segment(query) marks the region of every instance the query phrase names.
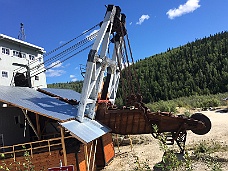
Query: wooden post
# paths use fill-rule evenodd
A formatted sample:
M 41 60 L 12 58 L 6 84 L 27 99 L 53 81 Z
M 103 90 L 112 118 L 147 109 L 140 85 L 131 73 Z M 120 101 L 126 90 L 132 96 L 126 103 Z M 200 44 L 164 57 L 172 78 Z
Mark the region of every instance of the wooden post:
M 66 150 L 64 136 L 64 129 L 65 128 L 61 127 L 61 140 L 63 152 L 64 161 L 64 165 L 67 166 L 67 159 Z
M 39 137 L 38 137 L 40 141 L 41 137 L 41 132 L 40 127 L 39 116 L 40 115 L 36 114 L 36 122 L 37 132 Z
M 92 171 L 94 171 L 95 161 L 96 157 L 97 143 L 98 140 L 96 138 L 95 142 L 94 151 L 93 161 L 92 165 L 93 163 L 92 167 Z
M 91 142 L 90 153 L 88 159 L 88 166 L 90 166 L 91 156 L 92 158 L 93 145 L 93 141 Z
M 119 138 L 117 133 L 116 135 L 116 139 L 118 148 L 119 154 L 120 152 L 119 139 L 117 138 Z
M 130 142 L 131 152 L 133 149 L 133 145 L 132 140 L 130 136 L 131 135 L 128 135 Z
M 23 109 L 22 108 L 22 113 L 23 111 L 24 115 L 28 122 L 31 127 L 38 138 L 40 141 L 40 137 L 36 129 L 35 128 L 35 127 L 32 122 L 30 118 L 28 117 L 27 110 Z
M 87 145 L 89 144 L 84 144 L 84 152 L 86 165 L 86 170 L 89 170 L 88 158 L 88 154 Z

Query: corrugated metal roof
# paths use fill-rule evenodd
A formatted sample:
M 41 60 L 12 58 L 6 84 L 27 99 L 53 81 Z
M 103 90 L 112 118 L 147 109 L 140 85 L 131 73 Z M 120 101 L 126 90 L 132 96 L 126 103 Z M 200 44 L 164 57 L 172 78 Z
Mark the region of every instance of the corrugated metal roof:
M 0 102 L 10 104 L 16 107 L 22 108 L 35 113 L 40 114 L 53 119 L 58 120 L 63 127 L 70 131 L 72 135 L 80 141 L 86 144 L 94 140 L 111 131 L 108 127 L 106 127 L 98 122 L 85 117 L 82 123 L 75 120 L 66 121 L 66 120 L 75 118 L 77 111 L 76 107 L 49 96 L 30 88 L 26 87 L 18 87 L 4 86 L 0 86 Z
M 58 96 L 64 98 L 66 98 L 70 100 L 72 99 L 75 100 L 80 101 L 81 94 L 73 90 L 69 89 L 64 89 L 48 88 L 39 88 L 38 91 L 41 90 L 42 92 L 42 90 L 46 92 L 47 94 L 50 93 L 52 95 Z
M 75 117 L 77 113 L 77 108 L 74 106 L 68 104 L 52 97 L 48 96 L 33 89 L 26 87 L 18 87 L 4 86 L 0 86 L 0 101 L 5 102 L 3 103 L 8 103 L 14 106 L 25 109 L 32 112 L 47 116 L 56 120 L 62 121 L 70 119 Z
M 72 135 L 76 137 L 77 139 L 86 144 L 94 140 L 111 131 L 108 127 L 106 127 L 98 122 L 97 121 L 86 118 L 85 117 L 82 123 L 81 123 L 75 120 L 68 121 L 63 123 L 60 123 L 63 127 L 70 131 Z

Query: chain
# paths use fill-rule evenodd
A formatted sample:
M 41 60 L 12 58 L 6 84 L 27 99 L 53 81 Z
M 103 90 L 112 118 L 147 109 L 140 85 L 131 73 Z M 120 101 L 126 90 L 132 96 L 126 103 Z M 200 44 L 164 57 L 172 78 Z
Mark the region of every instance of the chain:
M 120 22 L 121 32 L 123 37 L 124 47 L 126 59 L 128 66 L 126 69 L 127 69 L 127 73 L 128 77 L 127 77 L 129 81 L 129 85 L 127 86 L 131 86 L 128 88 L 131 89 L 132 92 L 131 93 L 135 94 L 134 91 L 135 88 L 134 87 L 132 79 L 132 74 L 130 68 L 129 58 L 128 57 L 126 45 L 124 37 L 124 33 L 123 29 L 122 22 Z
M 138 89 L 138 93 L 141 94 L 140 90 L 141 90 L 139 82 L 139 78 L 137 73 L 135 67 L 134 61 L 131 48 L 129 38 L 127 33 L 126 35 L 128 44 L 131 58 L 132 62 L 132 66 L 134 73 L 134 78 L 136 79 L 137 83 L 136 82 Z
M 126 102 L 126 97 L 127 99 L 126 92 L 124 87 L 125 83 L 124 85 L 124 80 L 122 74 L 123 74 L 122 71 L 121 63 L 119 59 L 120 59 L 118 54 L 118 50 L 116 46 L 116 43 L 114 34 L 113 32 L 113 37 L 115 50 L 117 58 L 117 62 L 120 72 L 120 78 L 122 86 L 122 95 L 123 93 L 125 104 Z M 120 44 L 121 46 L 121 43 Z

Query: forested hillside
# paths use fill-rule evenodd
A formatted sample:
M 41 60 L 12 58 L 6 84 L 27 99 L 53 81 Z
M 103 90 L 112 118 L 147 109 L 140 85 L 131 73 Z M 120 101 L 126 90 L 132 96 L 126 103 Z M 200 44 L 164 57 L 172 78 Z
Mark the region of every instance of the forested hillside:
M 167 52 L 155 55 L 136 62 L 135 67 L 140 86 L 140 90 L 146 103 L 155 101 L 172 99 L 185 96 L 196 95 L 214 94 L 222 92 L 228 92 L 228 32 L 226 31 L 201 39 L 198 39 L 192 42 L 174 49 L 168 49 Z M 80 92 L 82 86 L 82 82 L 71 82 L 69 83 L 59 83 L 48 85 L 48 87 L 65 88 L 70 88 Z M 121 84 L 117 95 L 121 98 Z
M 169 48 L 166 53 L 162 53 L 158 55 L 153 56 L 140 61 L 136 65 L 137 73 L 139 74 L 140 84 L 142 88 L 142 93 L 146 102 L 153 101 L 173 99 L 179 97 L 188 96 L 198 94 L 200 95 L 205 94 L 215 94 L 221 92 L 227 92 L 228 90 L 228 31 L 216 34 L 207 38 L 199 39 L 193 42 L 177 48 L 170 50 Z
M 75 82 L 60 83 L 58 83 L 48 84 L 48 88 L 55 88 L 66 89 L 70 89 L 74 90 L 78 92 L 81 92 L 83 84 L 83 81 L 77 81 Z

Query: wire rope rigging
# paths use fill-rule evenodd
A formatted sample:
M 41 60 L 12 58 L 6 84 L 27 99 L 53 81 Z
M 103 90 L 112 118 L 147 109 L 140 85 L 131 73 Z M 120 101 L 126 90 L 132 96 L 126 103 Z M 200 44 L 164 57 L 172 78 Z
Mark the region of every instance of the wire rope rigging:
M 93 30 L 98 26 L 99 26 L 100 23 L 95 25 L 94 26 L 89 29 L 88 29 L 79 35 L 65 43 L 58 47 L 54 49 L 49 52 L 48 52 L 43 55 L 43 58 L 47 58 L 47 57 L 55 52 L 56 52 L 64 47 L 69 44 L 76 40 L 82 36 L 87 34 L 88 33 L 92 30 Z M 72 48 L 70 49 L 77 48 L 75 47 L 80 45 L 79 44 L 83 43 L 84 41 L 84 43 L 90 39 L 91 39 L 90 41 L 94 39 L 95 37 L 92 36 L 97 36 L 95 34 L 88 36 L 84 39 L 81 41 L 80 41 L 74 45 L 70 47 Z M 37 65 L 34 67 L 32 68 L 36 68 L 40 66 L 39 65 L 45 64 L 47 61 L 51 61 L 51 60 L 55 59 L 56 56 L 59 56 L 64 53 L 62 52 L 58 53 L 60 54 L 55 55 L 52 57 L 46 60 L 42 63 Z M 29 62 L 28 65 L 30 66 L 40 60 L 40 58 L 39 60 L 38 58 L 34 60 Z M 18 72 L 24 69 L 23 67 L 19 67 L 15 69 L 14 72 Z M 68 50 L 63 50 L 66 51 Z M 82 43 L 78 43 L 80 42 Z M 68 49 L 69 51 L 69 48 Z
M 98 31 L 99 30 L 95 30 L 94 29 L 98 26 L 99 26 L 100 23 L 88 29 L 82 33 L 78 36 L 74 38 L 60 46 L 43 55 L 43 59 L 47 59 L 42 62 L 37 64 L 37 63 L 39 59 L 38 58 L 28 63 L 28 67 L 25 68 L 29 69 L 30 77 L 31 78 L 43 72 L 45 72 L 58 65 L 59 64 L 68 60 L 82 52 L 92 46 L 92 45 L 86 46 L 88 47 L 83 48 L 86 44 L 92 41 L 97 37 Z M 27 74 L 28 71 L 24 71 L 24 67 L 22 67 L 20 66 L 14 70 L 14 73 L 18 73 L 23 70 L 22 74 Z M 71 43 L 76 40 L 80 37 L 82 37 L 84 34 L 85 38 L 79 41 L 78 41 L 69 47 L 68 46 L 65 50 L 63 48 L 70 45 L 70 43 Z M 60 50 L 61 49 L 63 49 L 63 50 L 58 53 L 56 52 Z M 55 54 L 53 56 L 49 57 L 51 54 Z M 94 30 L 95 31 L 91 32 L 92 30 Z M 90 35 L 87 34 L 90 32 Z M 76 52 L 74 51 L 79 50 Z

